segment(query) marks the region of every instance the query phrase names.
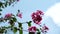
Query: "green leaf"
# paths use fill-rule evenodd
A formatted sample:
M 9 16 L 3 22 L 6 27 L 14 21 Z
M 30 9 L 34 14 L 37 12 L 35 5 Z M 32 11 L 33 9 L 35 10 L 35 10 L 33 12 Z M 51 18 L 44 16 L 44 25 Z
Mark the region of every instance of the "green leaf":
M 11 2 L 12 2 L 12 0 L 8 0 Z
M 18 23 L 20 28 L 21 26 L 22 28 L 22 23 Z
M 11 4 L 11 2 L 9 2 L 9 7 Z
M 3 4 L 2 7 L 3 8 L 4 8 Z
M 37 34 L 41 34 L 40 30 L 38 28 L 37 30 Z
M 0 1 L 0 8 L 3 4 L 2 1 L 1 3 Z
M 16 33 L 17 31 L 17 27 L 14 27 L 13 32 Z
M 5 34 L 7 33 L 7 30 L 5 30 Z
M 0 33 L 4 33 L 4 30 L 6 29 L 1 29 L 0 27 Z
M 1 12 L 0 14 L 1 16 Z
M 1 17 L 0 20 L 0 22 L 4 22 L 3 17 Z
M 12 1 L 15 2 L 15 0 Z
M 36 30 L 39 31 L 39 29 Z
M 0 9 L 1 12 L 3 10 L 1 9 Z
M 19 29 L 19 34 L 23 34 L 23 29 L 22 31 L 23 27 L 22 29 L 22 23 L 18 23 L 20 30 Z
M 33 21 L 29 21 L 28 23 L 27 21 L 29 28 L 31 26 L 31 22 Z
M 9 23 L 11 26 L 12 28 L 14 25 L 14 21 L 12 20 L 10 20 Z
M 5 7 L 7 7 L 7 2 L 6 0 Z
M 13 21 L 16 22 L 18 20 L 14 17 L 13 16 Z
M 9 22 L 11 26 L 12 24 L 12 27 L 17 20 L 15 17 L 12 17 Z
M 35 32 L 29 32 L 29 34 L 35 34 Z
M 41 32 L 37 32 L 37 34 L 41 34 Z

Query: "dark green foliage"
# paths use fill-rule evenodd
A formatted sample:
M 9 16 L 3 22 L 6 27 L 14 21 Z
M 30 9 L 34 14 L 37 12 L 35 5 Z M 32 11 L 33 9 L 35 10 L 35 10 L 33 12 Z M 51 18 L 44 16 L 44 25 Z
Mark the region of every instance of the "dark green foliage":
M 2 16 L 0 19 L 0 22 L 4 22 L 4 20 Z
M 28 26 L 30 27 L 31 26 L 31 22 L 33 21 L 29 21 L 28 23 L 27 21 Z
M 17 31 L 17 27 L 14 27 L 13 32 L 16 33 Z
M 1 7 L 0 10 L 1 11 L 2 11 Z
M 41 34 L 41 32 L 37 32 L 37 34 Z
M 15 23 L 16 21 L 18 20 L 14 17 L 12 18 Z
M 37 34 L 41 34 L 40 30 L 38 28 L 37 30 Z
M 1 1 L 0 3 L 0 7 L 2 7 L 3 3 Z
M 35 34 L 35 32 L 29 32 L 29 34 Z
M 22 23 L 18 23 L 19 27 L 20 31 L 19 29 L 19 34 L 23 34 L 23 29 L 22 31 L 23 27 L 22 29 Z
M 21 26 L 22 28 L 22 23 L 18 23 L 20 28 Z
M 5 7 L 7 7 L 8 3 L 7 5 L 8 2 L 6 0 Z
M 3 0 L 6 1 L 4 3 L 0 1 L 0 11 L 2 11 L 1 7 L 2 8 L 6 8 L 9 4 L 9 6 L 17 0 L 11 0 L 7 1 Z
M 39 29 L 36 30 L 39 31 Z
M 1 16 L 1 12 L 0 14 Z
M 19 30 L 19 34 L 23 34 L 23 30 Z
M 4 30 L 6 29 L 1 28 L 3 29 L 0 28 L 0 33 L 4 33 Z
M 14 21 L 12 20 L 10 20 L 9 23 L 11 26 L 14 26 Z

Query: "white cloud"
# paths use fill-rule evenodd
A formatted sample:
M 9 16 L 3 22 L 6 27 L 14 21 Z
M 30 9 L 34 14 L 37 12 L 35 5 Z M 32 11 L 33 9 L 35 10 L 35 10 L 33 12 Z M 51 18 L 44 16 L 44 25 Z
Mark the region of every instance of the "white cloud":
M 56 25 L 57 24 L 59 27 L 60 25 L 60 3 L 57 3 L 55 4 L 49 8 L 48 9 L 45 14 L 47 16 L 53 17 L 52 18 Z

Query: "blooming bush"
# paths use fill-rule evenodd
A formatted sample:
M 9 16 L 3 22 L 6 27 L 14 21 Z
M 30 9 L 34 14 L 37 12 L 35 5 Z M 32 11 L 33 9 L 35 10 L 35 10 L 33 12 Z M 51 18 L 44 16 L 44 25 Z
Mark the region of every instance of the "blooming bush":
M 22 17 L 23 16 L 20 10 L 19 9 L 16 15 L 12 14 L 12 13 L 7 13 L 7 14 L 5 14 L 5 16 L 3 17 L 1 15 L 0 22 L 3 22 L 3 23 L 8 22 L 10 25 L 9 26 L 2 26 L 0 27 L 0 33 L 7 33 L 8 30 L 7 29 L 9 29 L 14 32 L 14 34 L 18 31 L 19 31 L 19 34 L 23 34 L 23 31 L 26 31 L 26 30 L 23 30 L 24 27 L 22 27 L 22 24 L 27 23 L 28 24 L 28 29 L 27 32 L 30 32 L 28 34 L 41 34 L 41 32 L 46 34 L 49 29 L 45 24 L 42 27 L 41 22 L 43 20 L 42 17 L 44 16 L 44 13 L 41 10 L 36 10 L 36 12 L 34 12 L 31 15 L 32 20 L 31 21 L 24 22 L 24 23 L 17 21 L 17 19 L 16 16 L 20 18 L 24 18 Z M 33 26 L 30 24 L 33 22 L 36 24 L 39 25 L 39 28 L 36 27 L 36 26 Z M 15 23 L 18 23 L 18 28 L 17 27 L 15 27 Z M 0 7 L 3 5 L 0 5 Z M 19 0 L 17 0 L 18 2 Z M 1 3 L 0 4 L 1 4 Z M 0 8 L 1 9 L 1 8 Z M 33 21 L 32 21 L 33 20 Z

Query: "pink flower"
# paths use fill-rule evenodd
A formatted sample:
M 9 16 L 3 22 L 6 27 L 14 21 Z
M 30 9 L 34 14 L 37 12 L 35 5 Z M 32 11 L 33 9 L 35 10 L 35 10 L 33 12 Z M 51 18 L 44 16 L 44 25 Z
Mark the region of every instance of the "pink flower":
M 44 15 L 44 14 L 41 10 L 37 10 L 36 14 L 40 15 Z
M 37 24 L 41 24 L 42 16 L 40 16 L 44 13 L 41 11 L 37 10 L 37 12 L 33 12 L 31 16 L 32 16 L 32 18 L 33 22 Z
M 22 14 L 20 13 L 18 13 L 17 16 L 21 18 L 22 18 Z
M 46 26 L 42 27 L 45 29 L 43 30 L 48 30 L 50 29 Z
M 44 25 L 41 29 L 41 30 L 43 33 L 48 31 L 50 29 L 48 27 Z
M 29 29 L 29 32 L 36 32 L 36 29 L 38 29 L 34 26 L 30 27 L 29 27 L 28 31 Z
M 4 18 L 10 18 L 12 15 L 12 13 L 7 13 L 9 14 L 6 14 Z

